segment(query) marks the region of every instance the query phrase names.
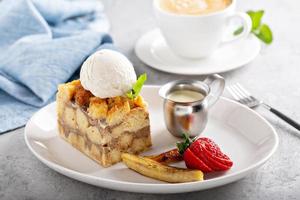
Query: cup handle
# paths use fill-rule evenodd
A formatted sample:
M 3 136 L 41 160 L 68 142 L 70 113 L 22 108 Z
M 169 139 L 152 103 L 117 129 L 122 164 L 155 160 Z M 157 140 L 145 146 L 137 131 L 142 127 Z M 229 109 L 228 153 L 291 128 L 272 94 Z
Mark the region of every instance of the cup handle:
M 204 83 L 208 85 L 210 89 L 208 96 L 207 95 L 208 101 L 208 108 L 209 108 L 215 104 L 223 92 L 224 90 L 225 85 L 225 81 L 224 78 L 219 75 L 215 74 L 211 75 L 209 75 L 204 81 Z
M 239 39 L 246 38 L 249 34 L 251 32 L 252 26 L 252 21 L 250 17 L 246 13 L 242 12 L 234 12 L 234 13 L 229 16 L 228 16 L 227 20 L 228 22 L 233 19 L 235 18 L 239 18 L 240 19 L 242 23 L 243 31 L 239 34 L 238 35 L 230 34 L 232 36 L 226 37 L 228 38 L 223 38 L 223 43 L 231 42 Z

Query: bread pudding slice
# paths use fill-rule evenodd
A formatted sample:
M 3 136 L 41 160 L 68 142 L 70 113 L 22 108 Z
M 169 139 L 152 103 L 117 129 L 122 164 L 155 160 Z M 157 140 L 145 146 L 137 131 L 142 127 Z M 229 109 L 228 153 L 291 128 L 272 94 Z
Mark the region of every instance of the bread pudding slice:
M 57 98 L 58 127 L 60 136 L 77 149 L 91 158 L 102 166 L 107 167 L 121 161 L 121 154 L 125 152 L 137 154 L 146 150 L 152 145 L 150 131 L 149 116 L 146 105 L 141 95 L 132 100 L 124 96 L 102 99 L 94 96 L 82 87 L 79 80 L 76 80 L 68 83 L 59 85 L 58 89 Z

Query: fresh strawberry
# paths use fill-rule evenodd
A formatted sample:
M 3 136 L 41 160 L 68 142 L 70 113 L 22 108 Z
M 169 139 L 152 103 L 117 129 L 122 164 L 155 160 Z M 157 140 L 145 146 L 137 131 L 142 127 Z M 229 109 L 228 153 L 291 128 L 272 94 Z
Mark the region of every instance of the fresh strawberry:
M 211 157 L 207 154 L 206 153 L 205 148 L 206 148 L 204 143 L 200 140 L 198 140 L 198 141 L 191 144 L 189 148 L 195 155 L 199 158 L 207 165 L 215 171 L 221 171 L 227 169 L 227 166 L 224 166 L 221 164 L 212 159 L 210 159 Z M 197 142 L 200 141 L 202 142 Z
M 209 167 L 196 156 L 190 149 L 186 149 L 183 155 L 183 157 L 187 167 L 191 169 L 201 169 L 201 171 L 206 172 L 212 172 L 213 170 Z
M 219 147 L 213 142 L 209 138 L 210 142 L 206 143 L 208 138 L 199 138 L 199 139 L 192 143 L 189 148 L 199 157 L 206 163 L 210 166 L 215 170 L 217 171 L 221 170 L 225 170 L 231 167 L 232 165 L 232 161 L 226 155 L 221 152 Z
M 230 159 L 226 154 L 222 153 L 218 145 L 208 138 L 199 138 L 191 140 L 185 133 L 183 138 L 185 138 L 184 142 L 177 143 L 178 150 L 182 154 L 187 167 L 189 168 L 198 169 L 204 172 L 222 171 L 230 169 L 234 163 Z
M 233 164 L 233 163 L 228 156 L 224 154 L 219 150 L 216 152 L 217 151 L 212 151 L 212 147 L 211 149 L 210 146 L 206 147 L 207 148 L 203 148 L 204 153 L 209 157 L 218 162 L 224 165 L 231 167 Z
M 215 142 L 208 138 L 207 138 L 204 137 L 200 139 L 208 144 L 207 145 L 211 146 L 210 147 L 209 149 L 210 149 L 212 153 L 219 157 L 223 157 L 222 158 L 230 160 L 228 156 L 221 152 L 220 148 L 219 147 Z

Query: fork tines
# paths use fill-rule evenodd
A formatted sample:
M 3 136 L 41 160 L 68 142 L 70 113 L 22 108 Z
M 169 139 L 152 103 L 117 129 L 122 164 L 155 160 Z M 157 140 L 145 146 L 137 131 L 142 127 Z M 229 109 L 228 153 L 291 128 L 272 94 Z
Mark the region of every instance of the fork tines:
M 244 104 L 249 107 L 254 107 L 260 104 L 260 102 L 247 91 L 241 84 L 237 83 L 233 85 L 227 87 L 227 89 L 231 95 L 232 95 L 235 100 L 243 104 Z

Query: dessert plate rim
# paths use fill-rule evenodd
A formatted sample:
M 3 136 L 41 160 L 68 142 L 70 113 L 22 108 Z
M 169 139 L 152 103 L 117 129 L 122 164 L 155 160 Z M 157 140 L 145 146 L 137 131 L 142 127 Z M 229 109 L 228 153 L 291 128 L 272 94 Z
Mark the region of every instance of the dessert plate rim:
M 28 122 L 25 127 L 24 134 L 26 144 L 35 157 L 37 157 L 39 160 L 50 168 L 64 175 L 69 177 L 89 184 L 106 188 L 111 189 L 123 191 L 143 193 L 178 193 L 196 191 L 202 190 L 219 186 L 227 184 L 238 180 L 244 177 L 256 169 L 263 164 L 273 155 L 276 150 L 278 146 L 279 141 L 277 133 L 267 120 L 254 111 L 243 105 L 224 97 L 221 97 L 221 101 L 227 102 L 243 109 L 250 113 L 256 117 L 270 129 L 270 134 L 273 138 L 275 142 L 267 155 L 258 162 L 247 167 L 242 170 L 226 175 L 203 181 L 196 182 L 180 183 L 158 183 L 142 183 L 122 181 L 99 177 L 75 171 L 62 166 L 56 163 L 45 158 L 38 152 L 34 148 L 29 141 L 29 134 L 30 130 L 29 127 L 32 118 L 44 109 L 46 109 L 51 106 L 54 106 L 56 102 L 47 105 L 34 114 Z M 159 86 L 146 85 L 148 86 L 144 86 L 143 90 L 152 89 L 158 89 Z

